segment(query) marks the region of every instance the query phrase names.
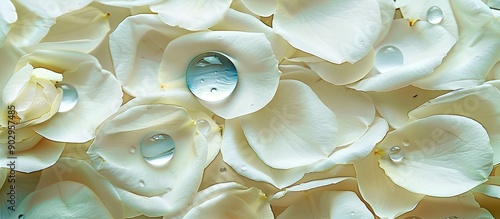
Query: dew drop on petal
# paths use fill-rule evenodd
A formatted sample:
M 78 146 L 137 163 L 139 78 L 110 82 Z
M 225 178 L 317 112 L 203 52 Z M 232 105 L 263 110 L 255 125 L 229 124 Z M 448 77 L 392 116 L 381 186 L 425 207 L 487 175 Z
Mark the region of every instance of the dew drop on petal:
M 432 24 L 439 24 L 443 19 L 443 14 L 442 9 L 436 6 L 433 6 L 429 8 L 426 15 L 427 21 Z
M 202 133 L 204 135 L 208 134 L 208 131 L 209 133 L 211 126 L 210 128 L 210 124 L 207 120 L 203 119 L 200 119 L 196 121 L 196 124 L 200 133 Z
M 355 215 L 355 212 L 353 211 L 351 211 L 350 215 L 353 216 Z
M 78 101 L 78 93 L 75 87 L 70 84 L 63 83 L 59 83 L 55 86 L 62 89 L 62 97 L 58 112 L 65 112 L 69 111 L 74 108 Z
M 245 165 L 241 166 L 241 170 L 244 171 L 248 170 L 247 169 L 247 167 L 248 166 Z
M 421 217 L 415 216 L 411 216 L 404 218 L 405 219 L 423 219 Z
M 145 183 L 144 180 L 140 179 L 142 180 L 139 180 L 139 186 L 141 187 L 145 187 Z
M 226 172 L 227 169 L 224 167 L 222 167 L 218 170 L 221 172 Z
M 410 144 L 411 143 L 407 140 L 403 140 L 402 143 L 403 146 L 408 147 Z
M 136 148 L 133 146 L 132 146 L 129 148 L 129 152 L 133 154 L 136 152 Z
M 390 45 L 389 46 L 385 46 L 377 50 L 375 58 L 375 68 L 381 73 L 383 73 L 398 67 L 402 65 L 404 61 L 404 57 L 403 54 L 400 49 L 394 46 Z
M 403 149 L 398 146 L 394 146 L 390 148 L 388 154 L 390 159 L 394 162 L 398 162 L 402 161 L 404 157 L 404 153 Z
M 462 219 L 460 217 L 456 216 L 448 216 L 450 217 L 446 217 L 446 219 Z
M 24 219 L 24 217 L 25 219 L 24 214 L 19 214 L 18 217 L 20 219 Z
M 147 162 L 153 165 L 158 166 L 165 164 L 171 160 L 174 154 L 175 148 L 175 144 L 173 140 L 169 135 L 161 133 L 154 132 L 146 135 L 141 142 L 140 146 L 140 150 L 142 155 Z
M 230 96 L 235 89 L 238 81 L 238 76 L 236 68 L 229 58 L 225 54 L 218 52 L 207 52 L 197 56 L 191 60 L 187 67 L 186 74 L 186 82 L 189 90 L 199 99 L 207 101 L 217 101 L 222 100 Z

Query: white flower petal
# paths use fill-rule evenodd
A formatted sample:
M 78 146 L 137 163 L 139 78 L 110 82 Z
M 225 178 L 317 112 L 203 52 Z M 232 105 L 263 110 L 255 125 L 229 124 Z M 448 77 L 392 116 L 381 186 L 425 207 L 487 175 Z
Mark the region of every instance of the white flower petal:
M 485 84 L 476 87 L 468 88 L 450 92 L 430 100 L 407 114 L 411 120 L 414 120 L 427 117 L 431 115 L 444 114 L 450 114 L 459 115 L 473 119 L 481 124 L 488 133 L 490 139 L 490 143 L 494 151 L 493 161 L 495 165 L 500 163 L 500 127 L 497 125 L 500 124 L 500 104 L 497 99 L 500 97 L 500 91 L 495 87 L 489 84 Z
M 104 205 L 96 193 L 86 186 L 80 183 L 71 181 L 63 181 L 51 185 L 32 193 L 23 200 L 19 205 L 16 210 L 19 214 L 11 218 L 23 218 L 23 216 L 27 218 L 56 218 L 60 217 L 79 218 L 84 218 L 88 217 L 93 218 L 114 218 L 110 212 Z M 51 209 L 51 211 L 47 211 L 47 209 Z
M 201 180 L 207 157 L 207 141 L 196 130 L 196 126 L 185 109 L 177 106 L 160 104 L 144 105 L 135 106 L 117 115 L 103 124 L 88 151 L 93 167 L 112 182 L 122 198 L 125 205 L 148 216 L 161 216 L 168 213 L 172 214 L 185 207 L 194 196 Z M 140 145 L 144 137 L 151 132 L 165 133 L 172 137 L 175 144 L 175 153 L 171 160 L 160 168 L 153 166 L 145 160 L 140 150 Z M 127 159 L 123 159 L 126 155 Z
M 87 53 L 93 50 L 103 41 L 110 29 L 107 15 L 101 11 L 93 7 L 86 7 L 86 8 L 66 14 L 57 18 L 55 24 L 50 29 L 46 36 L 37 44 L 26 49 L 27 52 L 43 49 L 64 49 L 83 52 Z
M 233 182 L 226 182 L 224 183 L 214 185 L 199 192 L 189 208 L 185 209 L 183 213 L 169 217 L 162 217 L 166 219 L 181 219 L 215 218 L 233 218 L 252 219 L 257 218 L 270 219 L 274 218 L 267 197 L 258 189 L 253 187 L 249 188 Z
M 315 192 L 308 194 L 291 205 L 282 213 L 276 219 L 311 218 L 357 218 L 375 218 L 365 205 L 354 192 L 348 191 L 325 191 L 323 192 Z
M 161 2 L 165 0 L 136 0 L 132 1 L 128 0 L 95 0 L 95 1 L 103 4 L 115 6 L 120 7 L 131 8 L 137 6 L 146 6 L 160 3 Z
M 277 5 L 277 0 L 241 0 L 241 1 L 249 10 L 258 15 L 263 17 L 267 17 L 272 15 Z
M 234 119 L 232 120 L 226 120 L 223 136 L 221 151 L 224 161 L 234 169 L 239 174 L 253 180 L 266 182 L 275 186 L 278 188 L 282 188 L 290 185 L 298 181 L 310 169 L 306 166 L 286 170 L 278 169 L 274 169 L 265 164 L 255 153 L 249 145 L 242 130 L 238 119 Z
M 434 6 L 438 7 L 442 13 L 442 21 L 438 24 L 443 27 L 457 39 L 459 38 L 459 34 L 457 22 L 455 18 L 454 10 L 451 6 L 451 1 L 440 1 L 424 0 L 420 1 L 402 0 L 396 0 L 395 6 L 400 9 L 403 16 L 407 19 L 411 21 L 428 21 L 427 13 L 430 8 Z M 459 12 L 456 16 L 462 17 L 464 15 Z
M 159 70 L 159 78 L 165 90 L 174 89 L 179 89 L 188 90 L 185 77 L 186 69 L 191 59 L 200 54 L 211 51 L 218 51 L 224 53 L 236 67 L 238 75 L 238 83 L 235 89 L 231 95 L 225 99 L 215 102 L 199 100 L 204 106 L 219 116 L 228 119 L 234 118 L 254 112 L 260 109 L 270 102 L 276 92 L 281 74 L 277 68 L 278 64 L 276 60 L 269 42 L 263 33 L 252 33 L 233 31 L 213 31 L 209 32 L 200 32 L 186 35 L 178 38 L 169 43 L 165 51 Z
M 350 164 L 358 161 L 362 159 L 368 155 L 374 148 L 376 143 L 380 142 L 386 134 L 389 128 L 387 122 L 383 119 L 377 117 L 366 133 L 353 143 L 350 145 L 334 151 L 332 155 L 327 159 L 316 164 L 313 171 L 323 171 L 331 168 L 336 165 L 341 165 Z
M 425 90 L 411 86 L 408 86 L 403 88 L 391 91 L 385 92 L 366 92 L 370 96 L 374 103 L 378 113 L 389 123 L 391 127 L 396 128 L 402 127 L 407 124 L 409 119 L 408 112 L 416 108 L 427 101 L 445 93 L 445 91 L 431 91 Z M 403 100 L 405 104 L 401 104 Z
M 163 54 L 165 48 L 170 41 L 178 37 L 191 32 L 178 28 L 166 25 L 155 15 L 140 14 L 128 17 L 118 26 L 114 32 L 110 34 L 110 49 L 114 65 L 116 76 L 123 87 L 124 91 L 133 96 L 137 96 L 153 92 L 161 91 L 158 79 L 158 70 Z
M 401 128 L 388 133 L 385 139 L 379 143 L 377 151 L 380 165 L 393 182 L 413 192 L 440 197 L 448 197 L 463 193 L 486 181 L 492 169 L 493 152 L 489 142 L 489 138 L 483 127 L 475 121 L 466 117 L 451 115 L 435 115 L 416 120 Z M 395 155 L 391 155 L 391 150 L 395 145 L 401 148 Z
M 39 190 L 62 181 L 71 181 L 83 184 L 97 194 L 97 195 L 109 211 L 113 218 L 123 218 L 123 207 L 120 198 L 111 183 L 104 178 L 103 176 L 99 174 L 86 162 L 81 160 L 70 158 L 61 157 L 55 165 L 43 171 L 37 186 L 37 190 Z
M 394 218 L 415 208 L 415 207 L 425 195 L 413 193 L 393 183 L 384 172 L 377 164 L 377 157 L 372 153 L 371 153 L 360 161 L 354 163 L 359 189 L 364 200 L 369 203 L 375 214 L 381 218 Z
M 330 83 L 337 85 L 343 85 L 347 84 L 352 83 L 361 79 L 368 74 L 373 67 L 374 51 L 370 50 L 367 55 L 355 63 L 351 63 L 335 64 L 325 61 L 317 62 L 305 62 L 309 67 L 319 75 L 320 75 L 322 79 Z
M 373 0 L 330 1 L 326 0 L 316 0 L 312 1 L 302 0 L 285 1 L 279 0 L 274 16 L 273 26 L 277 33 L 287 40 L 292 46 L 331 62 L 338 64 L 345 62 L 353 63 L 359 60 L 367 54 L 371 49 L 382 27 L 380 10 L 377 1 Z
M 81 9 L 92 2 L 92 0 L 77 0 L 69 2 L 64 0 L 48 0 L 44 1 L 32 0 L 26 0 L 24 1 L 18 1 L 18 3 L 25 7 L 32 12 L 43 18 L 56 18 L 67 13 Z
M 500 29 L 492 23 L 488 24 L 467 34 L 463 34 L 456 44 L 444 59 L 442 64 L 436 68 L 433 74 L 414 83 L 413 84 L 424 89 L 441 90 L 448 89 L 446 90 L 457 89 L 467 87 L 476 86 L 484 82 L 488 74 L 500 59 Z
M 320 100 L 309 87 L 301 82 L 293 80 L 282 80 L 275 96 L 271 102 L 262 109 L 252 114 L 241 117 L 240 120 L 243 131 L 250 145 L 262 161 L 271 167 L 279 169 L 288 169 L 308 165 L 326 157 L 333 151 L 336 146 L 336 135 L 338 129 L 335 114 L 327 107 Z
M 159 16 L 162 21 L 171 26 L 178 26 L 190 30 L 201 30 L 209 28 L 223 19 L 228 10 L 232 0 L 219 0 L 215 1 L 207 0 L 167 0 L 158 4 L 150 6 L 151 11 L 158 13 Z
M 5 0 L 7 1 L 0 1 L 0 46 L 3 46 L 4 40 L 6 36 L 10 29 L 10 25 L 16 21 L 18 17 L 17 16 L 16 9 L 10 0 Z
M 379 44 L 385 37 L 389 31 L 392 23 L 394 19 L 396 9 L 394 0 L 377 0 L 378 4 L 379 4 L 381 16 L 382 24 L 382 29 L 375 43 L 375 45 Z
M 62 83 L 67 83 L 73 85 L 76 89 L 78 93 L 78 101 L 74 108 L 67 112 L 59 113 L 55 114 L 51 119 L 34 127 L 36 132 L 45 137 L 55 141 L 82 143 L 94 138 L 96 128 L 107 118 L 111 115 L 116 112 L 121 104 L 122 92 L 118 82 L 110 72 L 103 70 L 96 59 L 86 54 L 77 52 L 56 50 L 52 51 L 46 50 L 39 50 L 25 57 L 19 64 L 28 63 L 35 63 L 50 67 L 62 71 L 63 77 Z M 106 92 L 102 92 L 104 88 Z
M 254 17 L 248 14 L 237 11 L 233 9 L 230 9 L 222 21 L 210 28 L 211 30 L 220 31 L 239 31 L 260 33 L 264 33 L 271 44 L 272 48 L 277 60 L 280 60 L 284 57 L 290 56 L 294 51 L 295 49 L 289 45 L 290 44 L 280 36 L 271 28 L 267 26 L 261 21 Z
M 471 193 L 465 193 L 460 195 L 448 198 L 442 198 L 432 197 L 428 196 L 421 200 L 417 207 L 412 211 L 405 214 L 400 217 L 403 218 L 486 218 L 493 218 L 492 215 L 478 204 Z
M 498 185 L 488 185 L 482 184 L 484 185 L 480 185 L 472 190 L 475 192 L 478 192 L 491 197 L 495 198 L 500 199 L 500 186 Z
M 55 24 L 56 18 L 47 18 L 41 17 L 23 6 L 19 5 L 16 5 L 16 9 L 18 16 L 18 18 L 16 22 L 12 24 L 8 34 L 5 40 L 19 47 L 31 46 L 39 42 L 49 31 L 51 26 Z
M 332 85 L 321 80 L 309 85 L 320 99 L 330 110 L 334 112 L 337 119 L 338 127 L 338 137 L 337 142 L 338 146 L 344 146 L 352 143 L 362 136 L 375 119 L 375 108 L 370 98 L 366 94 L 344 87 Z
M 456 40 L 447 30 L 440 26 L 431 24 L 425 21 L 416 22 L 413 26 L 409 26 L 409 21 L 405 19 L 396 19 L 392 24 L 389 32 L 385 39 L 375 47 L 376 56 L 380 49 L 384 49 L 387 46 L 393 46 L 399 49 L 403 57 L 403 62 L 401 66 L 390 69 L 384 72 L 377 71 L 377 63 L 374 70 L 366 77 L 358 83 L 352 85 L 353 88 L 365 91 L 389 91 L 404 87 L 419 79 L 423 78 L 433 73 L 434 68 L 438 66 L 451 48 L 455 44 Z

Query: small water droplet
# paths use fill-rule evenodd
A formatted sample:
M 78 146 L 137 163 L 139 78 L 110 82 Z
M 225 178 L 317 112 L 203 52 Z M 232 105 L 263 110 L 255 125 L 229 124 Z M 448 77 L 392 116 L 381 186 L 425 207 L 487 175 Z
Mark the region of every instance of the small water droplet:
M 189 90 L 198 98 L 207 101 L 218 101 L 227 98 L 235 90 L 238 80 L 238 76 L 236 68 L 229 58 L 225 54 L 218 52 L 207 52 L 197 56 L 191 60 L 186 70 L 186 80 Z M 200 81 L 202 77 L 203 82 Z
M 136 152 L 136 148 L 133 146 L 132 146 L 129 148 L 129 152 L 133 154 Z
M 20 219 L 24 219 L 25 218 L 23 214 L 19 214 L 18 217 Z
M 196 121 L 196 125 L 197 125 L 199 131 L 204 135 L 208 134 L 208 131 L 209 133 L 211 126 L 210 128 L 210 124 L 207 120 L 203 119 L 200 119 Z
M 241 170 L 244 171 L 248 170 L 247 169 L 247 167 L 248 166 L 245 165 L 241 166 Z
M 227 169 L 224 167 L 222 167 L 218 170 L 221 172 L 225 172 Z
M 69 111 L 74 108 L 78 101 L 78 93 L 75 87 L 70 84 L 63 83 L 59 83 L 55 85 L 55 86 L 62 89 L 63 92 L 61 102 L 59 107 L 58 112 L 65 112 Z
M 398 67 L 402 65 L 404 61 L 404 58 L 403 54 L 400 49 L 394 46 L 388 45 L 390 46 L 385 46 L 381 48 L 376 52 L 375 61 L 375 68 L 381 73 L 383 73 Z
M 145 187 L 145 183 L 144 180 L 140 179 L 142 180 L 139 180 L 139 186 L 141 187 Z
M 410 144 L 409 140 L 403 140 L 402 143 L 402 145 L 406 147 L 410 145 Z
M 423 219 L 421 217 L 415 216 L 411 216 L 404 218 L 405 219 Z
M 142 155 L 147 162 L 153 165 L 158 166 L 166 164 L 167 162 L 171 160 L 174 154 L 175 150 L 175 144 L 173 140 L 169 135 L 157 132 L 153 132 L 145 136 L 141 142 L 140 146 L 140 150 Z
M 456 216 L 450 216 L 445 219 L 460 219 L 460 217 Z
M 350 215 L 353 216 L 355 215 L 355 212 L 353 211 L 351 211 Z
M 173 190 L 170 188 L 166 188 L 165 191 L 165 193 L 171 192 Z
M 205 82 L 204 79 L 201 79 L 200 82 L 203 83 Z
M 427 21 L 432 24 L 439 24 L 443 19 L 443 14 L 442 9 L 436 6 L 433 6 L 429 8 L 426 15 Z
M 389 149 L 389 153 L 388 154 L 390 159 L 394 162 L 398 162 L 402 161 L 404 157 L 404 153 L 403 149 L 398 146 L 394 146 Z
M 252 109 L 254 106 L 254 104 L 251 104 Z

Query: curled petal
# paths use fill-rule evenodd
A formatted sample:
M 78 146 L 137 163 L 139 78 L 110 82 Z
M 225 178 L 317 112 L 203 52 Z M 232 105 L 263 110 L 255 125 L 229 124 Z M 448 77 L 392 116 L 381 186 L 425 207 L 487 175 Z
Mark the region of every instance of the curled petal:
M 242 3 L 251 11 L 256 14 L 260 16 L 265 17 L 271 16 L 274 12 L 276 7 L 277 7 L 277 0 L 241 0 Z
M 338 1 L 316 0 L 312 1 L 300 0 L 287 1 L 279 0 L 274 16 L 273 28 L 294 47 L 319 57 L 330 62 L 338 64 L 345 62 L 353 63 L 359 60 L 367 54 L 371 49 L 380 32 L 382 27 L 380 10 L 377 1 L 373 0 L 360 0 L 350 1 L 342 0 Z
M 413 192 L 440 197 L 449 197 L 463 193 L 486 181 L 492 169 L 493 151 L 489 143 L 488 134 L 480 124 L 473 120 L 465 117 L 452 115 L 435 115 L 416 120 L 401 128 L 390 132 L 382 142 L 380 142 L 376 151 L 379 157 L 380 166 L 391 179 L 395 183 Z M 455 184 L 449 182 L 461 182 Z
M 150 6 L 151 11 L 158 13 L 159 16 L 162 21 L 171 26 L 178 26 L 190 30 L 202 30 L 210 27 L 222 20 L 224 16 L 227 12 L 232 1 L 233 0 L 220 0 L 216 1 L 204 0 L 167 0 L 158 4 Z
M 4 40 L 10 28 L 10 25 L 16 21 L 18 17 L 17 16 L 16 9 L 10 0 L 6 0 L 8 1 L 1 1 L 0 4 L 0 46 L 3 46 Z
M 235 31 L 213 31 L 209 32 L 200 32 L 186 35 L 178 38 L 169 43 L 165 51 L 159 70 L 159 78 L 165 90 L 174 89 L 182 89 L 187 90 L 187 86 L 185 74 L 189 62 L 196 56 L 203 53 L 213 51 L 218 51 L 227 55 L 236 68 L 238 75 L 238 83 L 235 89 L 231 95 L 225 99 L 213 102 L 202 100 L 199 101 L 207 108 L 216 114 L 226 119 L 234 118 L 254 112 L 262 108 L 271 101 L 277 89 L 279 81 L 280 73 L 278 69 L 278 63 L 273 53 L 271 45 L 263 33 L 251 33 Z

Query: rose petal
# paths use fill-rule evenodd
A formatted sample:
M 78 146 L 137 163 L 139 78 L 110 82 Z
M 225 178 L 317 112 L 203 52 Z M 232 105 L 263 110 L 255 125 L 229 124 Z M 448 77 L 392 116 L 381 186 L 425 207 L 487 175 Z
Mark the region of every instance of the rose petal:
M 377 164 L 377 157 L 372 153 L 371 153 L 360 161 L 354 163 L 359 189 L 364 200 L 369 203 L 375 214 L 381 218 L 394 218 L 415 208 L 415 207 L 425 195 L 413 193 L 393 183 L 384 172 Z
M 142 14 L 128 17 L 118 26 L 114 32 L 110 34 L 110 49 L 115 69 L 116 76 L 123 87 L 124 91 L 133 96 L 137 96 L 153 92 L 161 91 L 158 79 L 158 71 L 164 50 L 167 44 L 172 40 L 190 32 L 183 29 L 166 25 L 159 19 L 157 15 Z
M 167 0 L 158 4 L 150 6 L 151 11 L 158 13 L 159 16 L 162 21 L 171 26 L 178 26 L 190 30 L 201 30 L 209 28 L 220 21 L 227 12 L 232 1 L 230 0 L 220 0 L 216 1 L 204 0 Z
M 48 0 L 46 1 L 28 0 L 17 2 L 21 5 L 37 15 L 44 18 L 56 18 L 67 13 L 81 9 L 92 2 L 92 0 L 78 0 L 69 2 L 62 0 Z
M 275 0 L 241 0 L 242 3 L 251 11 L 256 14 L 260 16 L 265 17 L 271 16 L 274 12 L 274 11 L 277 6 L 277 1 Z
M 238 83 L 235 89 L 231 95 L 225 99 L 215 102 L 199 100 L 204 106 L 219 116 L 228 119 L 234 118 L 254 112 L 260 109 L 270 102 L 276 92 L 278 85 L 280 73 L 277 67 L 278 62 L 276 60 L 269 42 L 263 33 L 252 33 L 233 31 L 213 31 L 209 32 L 200 32 L 186 35 L 178 38 L 169 43 L 165 51 L 159 70 L 159 78 L 165 90 L 178 89 L 188 90 L 185 77 L 186 69 L 191 59 L 200 54 L 211 51 L 218 51 L 224 53 L 236 67 L 238 75 Z
M 386 137 L 378 146 L 379 163 L 393 182 L 413 192 L 440 197 L 449 197 L 463 193 L 486 181 L 492 169 L 493 151 L 489 143 L 489 138 L 483 127 L 475 121 L 466 117 L 451 115 L 434 115 L 422 119 L 416 120 L 401 128 L 388 133 Z M 391 155 L 391 149 L 395 146 L 399 146 L 401 152 L 395 152 L 397 155 Z
M 372 214 L 365 205 L 354 192 L 348 191 L 325 191 L 323 192 L 314 192 L 296 201 L 277 217 L 277 219 L 296 218 L 373 218 Z
M 20 151 L 15 151 L 16 161 L 16 171 L 28 173 L 41 170 L 46 168 L 54 164 L 59 158 L 66 144 L 64 143 L 55 142 L 45 139 L 34 138 L 39 142 L 31 143 L 32 147 L 28 149 Z M 11 159 L 7 158 L 12 155 L 6 150 L 2 150 L 1 152 L 0 162 L 2 162 L 2 167 L 8 167 L 9 161 Z
M 96 0 L 94 1 L 99 2 L 103 4 L 115 6 L 120 7 L 130 8 L 140 6 L 144 6 L 156 4 L 161 2 L 165 0 L 136 0 L 132 1 L 126 0 Z
M 388 46 L 393 46 L 399 49 L 402 53 L 403 63 L 399 66 L 383 72 L 377 69 L 377 63 L 374 70 L 364 79 L 350 86 L 358 90 L 369 91 L 389 91 L 401 88 L 411 84 L 417 80 L 425 77 L 433 73 L 433 69 L 438 66 L 451 48 L 455 44 L 456 40 L 447 30 L 438 25 L 434 25 L 424 21 L 417 22 L 412 26 L 409 25 L 409 21 L 405 19 L 396 19 L 391 26 L 391 28 L 386 38 L 375 47 L 376 54 L 382 49 Z
M 284 1 L 280 0 L 275 11 L 273 22 L 274 29 L 293 46 L 301 50 L 319 57 L 333 63 L 339 64 L 345 62 L 353 63 L 359 60 L 367 54 L 371 49 L 382 27 L 379 6 L 375 0 L 333 1 L 322 0 L 308 1 L 304 0 Z
M 3 46 L 4 40 L 8 32 L 9 32 L 10 26 L 12 23 L 16 22 L 17 18 L 16 8 L 14 6 L 10 0 L 5 0 L 7 1 L 1 1 L 0 4 L 0 46 Z
M 336 146 L 336 136 L 338 128 L 334 113 L 327 107 L 320 100 L 309 87 L 301 82 L 293 80 L 282 80 L 275 96 L 271 102 L 262 109 L 252 114 L 241 117 L 240 119 L 243 131 L 250 145 L 262 161 L 273 168 L 282 169 L 287 169 L 294 168 L 310 164 L 327 157 L 333 150 Z M 280 147 L 270 147 L 275 145 L 280 145 Z

